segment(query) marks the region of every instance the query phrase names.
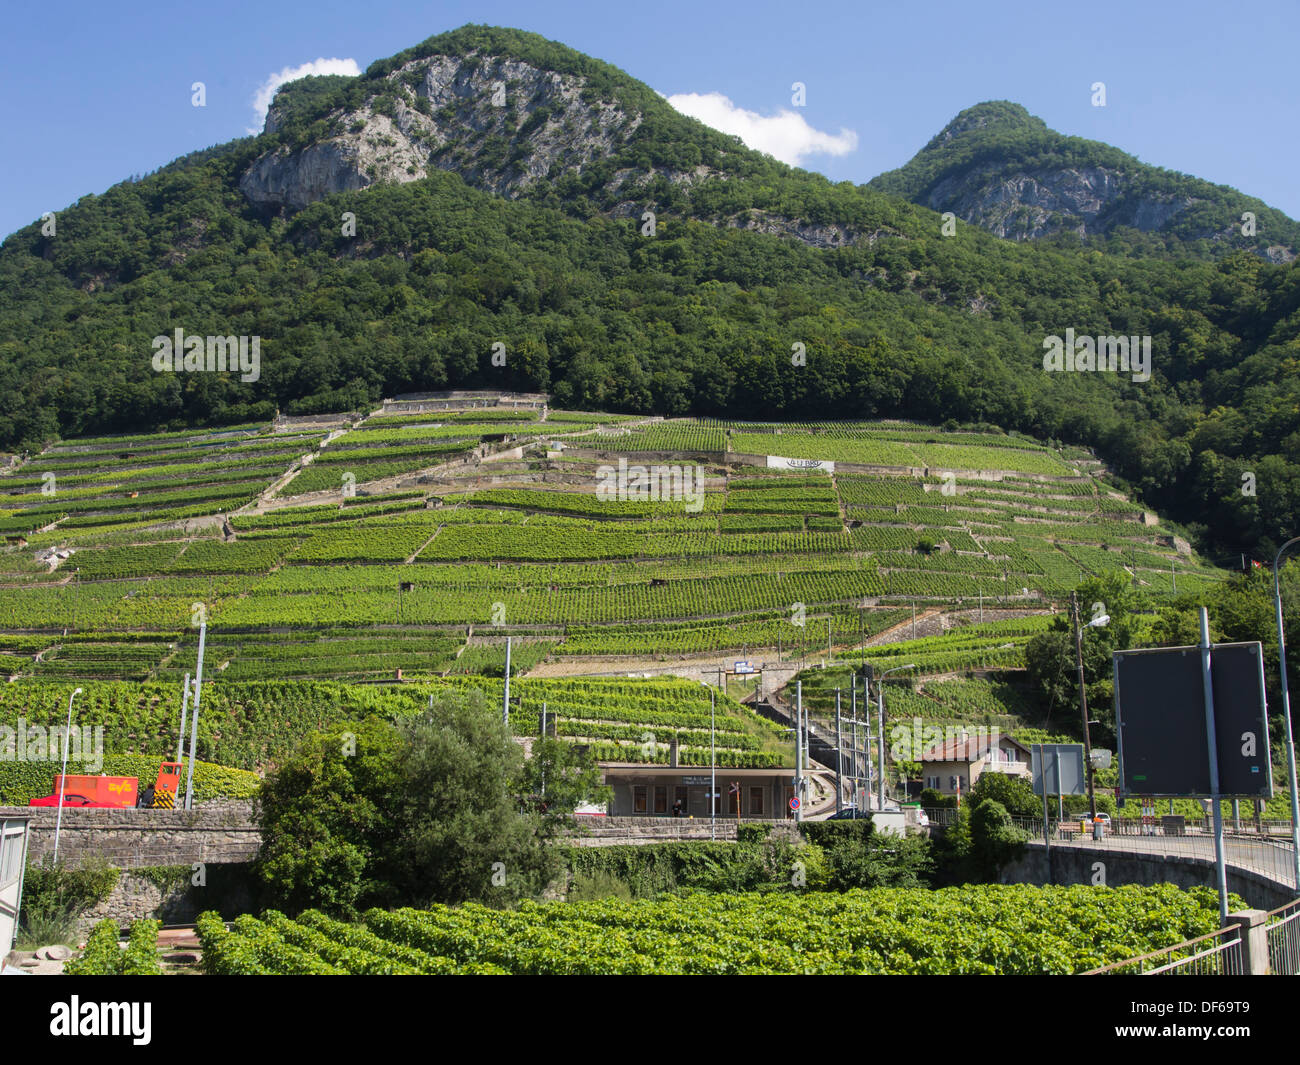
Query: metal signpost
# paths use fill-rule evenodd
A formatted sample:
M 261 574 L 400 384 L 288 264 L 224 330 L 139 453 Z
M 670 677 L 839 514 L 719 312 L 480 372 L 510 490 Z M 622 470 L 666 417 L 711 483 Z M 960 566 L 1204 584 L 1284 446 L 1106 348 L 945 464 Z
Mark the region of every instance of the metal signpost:
M 1032 786 L 1034 794 L 1041 794 L 1043 799 L 1043 833 L 1050 881 L 1054 882 L 1051 871 L 1050 818 L 1048 803 L 1048 794 L 1057 794 L 1059 803 L 1064 794 L 1081 795 L 1086 793 L 1086 776 L 1084 766 L 1084 746 L 1076 744 L 1035 744 L 1031 750 L 1031 764 Z
M 1226 917 L 1227 898 L 1221 799 L 1233 798 L 1269 799 L 1273 794 L 1262 649 L 1258 642 L 1210 644 L 1207 611 L 1200 609 L 1200 643 L 1195 646 L 1113 652 L 1113 668 L 1119 767 L 1119 796 L 1209 799 L 1212 810 L 1221 916 Z

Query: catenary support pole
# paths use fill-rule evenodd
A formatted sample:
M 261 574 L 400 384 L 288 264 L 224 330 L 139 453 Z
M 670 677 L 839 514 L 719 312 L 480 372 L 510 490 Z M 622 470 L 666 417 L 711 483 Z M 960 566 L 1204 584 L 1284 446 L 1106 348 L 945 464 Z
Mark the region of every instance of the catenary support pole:
M 191 737 L 184 809 L 192 809 L 194 764 L 196 757 L 197 736 L 200 708 L 201 689 L 206 637 L 206 618 L 201 622 L 191 722 Z
M 1206 728 L 1209 762 L 1210 782 L 1216 861 L 1216 878 L 1219 898 L 1220 920 L 1221 927 L 1227 924 L 1228 908 L 1223 830 L 1223 821 L 1220 797 L 1219 773 L 1212 679 L 1211 647 L 1209 633 L 1207 609 L 1200 607 L 1200 643 Z
M 180 722 L 176 759 L 178 763 L 182 760 L 190 690 L 190 674 L 186 673 L 184 678 L 182 712 Z
M 836 688 L 836 714 L 835 723 L 836 738 L 835 742 L 836 756 L 836 813 L 841 813 L 843 808 L 842 797 L 843 792 L 842 781 L 842 765 L 843 761 L 842 738 L 841 709 L 841 694 L 840 689 Z
M 1285 640 L 1280 585 L 1279 564 L 1283 554 L 1293 545 L 1300 543 L 1300 537 L 1295 537 L 1285 542 L 1279 550 L 1273 564 L 1273 572 L 1275 588 L 1275 611 L 1278 640 L 1280 679 L 1284 719 L 1291 813 L 1293 870 L 1296 891 L 1300 893 L 1300 795 L 1297 788 L 1297 769 L 1289 697 Z

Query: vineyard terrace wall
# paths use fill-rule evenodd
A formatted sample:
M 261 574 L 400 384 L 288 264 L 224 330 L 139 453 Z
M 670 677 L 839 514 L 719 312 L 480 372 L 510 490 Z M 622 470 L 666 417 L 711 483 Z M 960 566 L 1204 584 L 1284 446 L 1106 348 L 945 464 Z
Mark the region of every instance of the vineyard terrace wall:
M 260 831 L 252 819 L 251 802 L 222 799 L 191 810 L 64 808 L 59 836 L 59 860 L 74 863 L 96 856 L 119 868 L 251 861 L 260 846 Z M 29 818 L 29 862 L 36 862 L 53 852 L 58 808 L 28 807 L 1 807 L 0 816 L 19 813 Z

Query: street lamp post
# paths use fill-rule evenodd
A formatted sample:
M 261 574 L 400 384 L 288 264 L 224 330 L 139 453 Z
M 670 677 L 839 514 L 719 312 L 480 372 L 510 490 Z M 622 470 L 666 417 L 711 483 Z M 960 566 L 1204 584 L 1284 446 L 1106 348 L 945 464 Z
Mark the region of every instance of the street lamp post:
M 1288 548 L 1300 542 L 1300 537 L 1294 537 L 1283 544 L 1276 555 L 1273 566 L 1275 590 L 1275 611 L 1278 639 L 1281 692 L 1284 716 L 1291 812 L 1293 849 L 1292 854 L 1297 890 L 1300 890 L 1300 798 L 1297 794 L 1297 773 L 1289 698 L 1285 641 L 1280 586 L 1280 560 Z
M 61 772 L 58 789 L 59 793 L 58 810 L 56 821 L 56 832 L 53 851 L 53 860 L 57 865 L 58 850 L 61 827 L 61 819 L 66 789 L 66 770 L 71 727 L 73 701 L 76 695 L 82 693 L 83 689 L 78 687 L 70 694 L 68 707 L 67 724 L 64 739 L 64 747 Z
M 1077 592 L 1071 592 L 1072 617 L 1075 634 L 1077 669 L 1081 712 L 1083 724 L 1089 802 L 1092 821 L 1096 821 L 1096 806 L 1093 767 L 1091 753 L 1089 719 L 1087 706 L 1082 655 L 1082 635 L 1083 627 L 1091 628 L 1105 626 L 1109 621 L 1109 616 L 1104 614 L 1094 618 L 1085 626 L 1081 626 L 1079 618 Z
M 884 712 L 883 693 L 884 689 L 883 680 L 889 673 L 912 669 L 916 668 L 916 664 L 908 664 L 882 672 L 877 682 L 878 704 L 877 724 L 878 728 L 878 754 L 879 778 L 877 784 L 877 810 L 883 811 L 883 796 L 885 777 Z

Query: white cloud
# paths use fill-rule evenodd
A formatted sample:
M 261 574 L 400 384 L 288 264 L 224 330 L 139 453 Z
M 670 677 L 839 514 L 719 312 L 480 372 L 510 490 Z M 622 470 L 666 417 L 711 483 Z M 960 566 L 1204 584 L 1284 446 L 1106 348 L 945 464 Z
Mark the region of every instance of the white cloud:
M 772 116 L 765 116 L 739 107 L 721 93 L 686 93 L 667 96 L 667 101 L 679 112 L 697 119 L 722 132 L 738 136 L 749 147 L 769 154 L 786 164 L 798 166 L 806 156 L 816 154 L 841 156 L 857 149 L 858 139 L 856 132 L 842 128 L 837 135 L 815 129 L 797 112 L 785 109 Z
M 355 59 L 319 58 L 294 67 L 286 67 L 275 73 L 269 74 L 254 96 L 252 104 L 256 115 L 256 126 L 249 128 L 247 132 L 254 135 L 261 132 L 269 106 L 278 88 L 285 83 L 310 75 L 326 75 L 333 74 L 355 76 L 362 73 Z

